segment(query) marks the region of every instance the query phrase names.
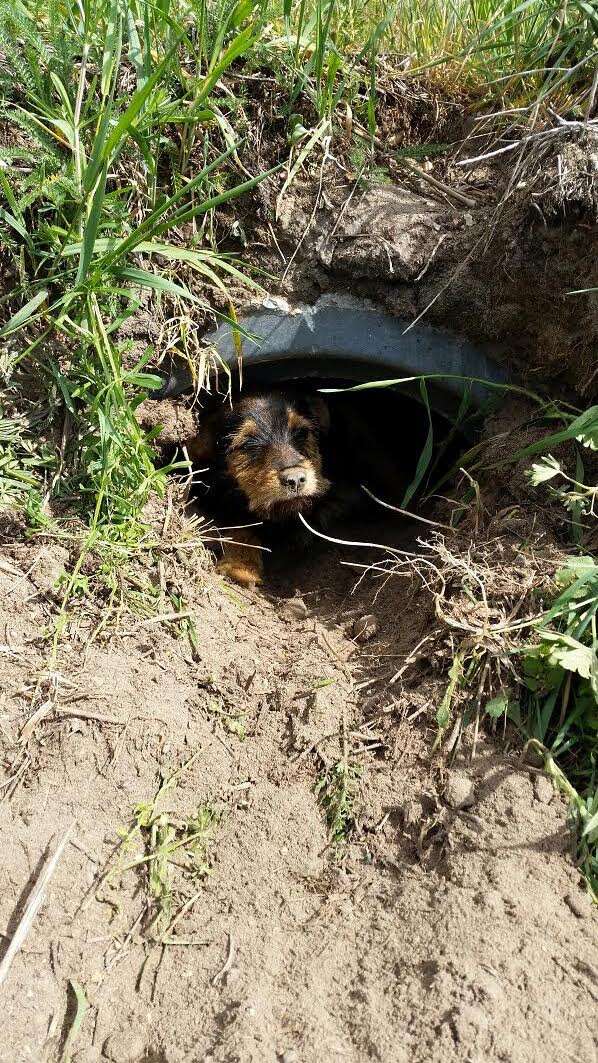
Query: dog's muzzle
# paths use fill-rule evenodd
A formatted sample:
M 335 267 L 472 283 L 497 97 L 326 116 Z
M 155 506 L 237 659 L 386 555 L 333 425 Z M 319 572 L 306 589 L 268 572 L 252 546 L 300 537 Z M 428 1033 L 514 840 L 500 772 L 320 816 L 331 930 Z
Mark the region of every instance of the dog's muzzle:
M 307 473 L 305 469 L 301 467 L 291 467 L 280 471 L 279 478 L 282 486 L 291 493 L 299 495 L 305 490 L 307 483 Z

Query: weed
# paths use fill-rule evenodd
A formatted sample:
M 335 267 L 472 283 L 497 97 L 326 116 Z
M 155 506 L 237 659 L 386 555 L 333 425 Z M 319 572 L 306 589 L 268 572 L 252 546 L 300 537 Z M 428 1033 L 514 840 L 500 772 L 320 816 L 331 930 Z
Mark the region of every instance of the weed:
M 212 699 L 209 704 L 209 713 L 220 719 L 225 730 L 236 737 L 241 741 L 244 741 L 246 737 L 246 727 L 245 718 L 246 714 L 242 712 L 232 713 L 225 710 L 216 700 Z
M 562 462 L 545 455 L 533 464 L 528 474 L 531 484 L 562 504 L 570 516 L 574 552 L 564 556 L 560 566 L 546 582 L 547 573 L 537 572 L 522 589 L 532 614 L 519 621 L 513 613 L 502 622 L 486 622 L 478 628 L 469 624 L 470 639 L 454 654 L 450 678 L 438 715 L 438 746 L 449 723 L 451 706 L 458 690 L 478 689 L 472 712 L 478 722 L 482 711 L 494 721 L 509 718 L 525 738 L 542 748 L 550 772 L 573 803 L 573 813 L 579 827 L 580 865 L 594 892 L 598 894 L 598 835 L 595 816 L 598 800 L 598 559 L 594 553 L 581 553 L 586 537 L 590 548 L 595 536 L 596 487 L 584 483 L 583 448 L 592 453 L 598 447 L 598 407 L 593 407 L 575 417 L 563 412 L 564 428 L 513 452 L 505 461 L 525 459 L 561 443 L 576 447 L 576 476 L 570 476 Z M 473 588 L 472 603 L 482 594 L 486 618 L 489 614 L 485 574 L 470 556 L 462 565 L 462 590 Z M 459 729 L 474 717 L 469 706 L 458 721 Z M 493 686 L 497 692 L 489 698 L 487 692 Z M 561 486 L 555 488 L 551 482 L 558 478 Z
M 104 542 L 106 567 L 113 547 L 113 571 L 145 535 L 144 507 L 153 493 L 163 492 L 167 469 L 156 469 L 152 435 L 139 428 L 135 409 L 159 382 L 149 365 L 167 353 L 183 354 L 195 369 L 198 389 L 206 385 L 217 360 L 197 343 L 202 322 L 217 294 L 234 320 L 230 286 L 254 283 L 236 261 L 219 249 L 214 214 L 269 175 L 251 173 L 240 160 L 240 128 L 245 121 L 240 90 L 231 70 L 269 68 L 280 91 L 280 110 L 290 129 L 287 184 L 315 151 L 326 151 L 354 108 L 370 138 L 376 130 L 379 83 L 386 73 L 384 50 L 409 55 L 404 77 L 426 68 L 485 86 L 494 102 L 530 108 L 538 103 L 581 108 L 589 90 L 596 16 L 582 0 L 527 0 L 516 6 L 496 0 L 421 5 L 341 0 L 201 0 L 140 8 L 135 0 L 0 1 L 0 123 L 7 133 L 0 148 L 0 220 L 9 290 L 0 293 L 1 336 L 11 347 L 0 353 L 0 365 L 9 364 L 6 383 L 24 408 L 17 368 L 33 369 L 46 399 L 42 433 L 32 412 L 6 428 L 11 406 L 0 408 L 0 503 L 23 506 L 39 531 L 55 508 L 83 522 L 78 566 Z M 149 312 L 161 325 L 155 349 L 134 350 L 119 338 L 133 317 Z M 62 631 L 79 574 L 76 570 L 61 607 Z M 411 491 L 430 470 L 429 453 L 424 453 Z M 364 151 L 362 168 L 373 162 Z
M 175 888 L 173 871 L 183 872 L 183 881 L 193 883 L 207 875 L 210 868 L 209 850 L 220 817 L 218 812 L 209 804 L 200 805 L 189 815 L 181 819 L 170 812 L 160 810 L 159 806 L 167 794 L 171 793 L 177 781 L 199 756 L 199 751 L 170 775 L 161 774 L 158 790 L 150 801 L 136 804 L 132 826 L 121 834 L 126 852 L 138 837 L 142 843 L 142 852 L 118 866 L 115 872 L 119 876 L 134 868 L 144 868 L 147 873 L 147 890 L 153 910 L 148 928 L 162 937 L 172 927 L 174 915 L 173 906 L 175 899 L 181 892 L 181 887 Z
M 361 768 L 343 758 L 331 766 L 325 768 L 316 782 L 315 791 L 325 813 L 331 842 L 337 846 L 346 842 L 354 824 L 354 804 L 358 791 Z
M 50 456 L 28 445 L 26 425 L 16 422 L 0 441 L 4 499 L 17 500 L 25 492 L 31 509 L 43 516 L 45 505 L 58 497 L 67 501 L 87 529 L 60 611 L 60 631 L 85 558 L 102 541 L 133 549 L 146 533 L 143 511 L 150 494 L 163 492 L 167 469 L 156 470 L 151 437 L 139 427 L 135 409 L 160 380 L 147 369 L 152 349 L 131 360 L 117 333 L 148 299 L 158 305 L 174 299 L 208 311 L 210 303 L 169 271 L 183 266 L 208 287 L 227 293 L 227 282 L 247 280 L 232 260 L 210 248 L 169 243 L 166 236 L 256 186 L 264 174 L 236 184 L 227 178 L 218 191 L 212 183 L 235 149 L 233 145 L 211 155 L 191 178 L 160 186 L 160 168 L 167 152 L 163 129 L 201 129 L 213 119 L 209 101 L 219 78 L 252 42 L 253 30 L 245 24 L 252 5 L 237 3 L 213 42 L 206 62 L 204 37 L 200 46 L 201 67 L 193 81 L 192 99 L 177 100 L 174 83 L 182 74 L 185 48 L 190 46 L 183 21 L 176 28 L 156 10 L 146 23 L 143 39 L 138 36 L 135 5 L 108 0 L 44 7 L 34 0 L 22 4 L 0 3 L 0 35 L 5 53 L 0 71 L 3 92 L 0 119 L 13 131 L 17 144 L 3 153 L 0 190 L 6 204 L 1 216 L 9 234 L 4 249 L 17 282 L 4 302 L 1 335 L 11 341 L 10 369 L 35 364 L 52 398 L 49 414 L 61 424 L 59 453 Z M 53 468 L 44 500 L 41 496 L 41 472 Z M 152 264 L 158 254 L 166 266 L 159 273 Z
M 559 428 L 489 464 L 482 442 L 457 460 L 469 486 L 454 510 L 460 520 L 474 503 L 478 512 L 481 505 L 480 486 L 471 473 L 486 474 L 501 466 L 541 457 L 527 470 L 531 486 L 548 491 L 569 513 L 573 554 L 560 553 L 561 567 L 549 574 L 542 560 L 520 546 L 526 569 L 518 561 L 510 568 L 497 560 L 496 550 L 472 542 L 460 550 L 447 545 L 441 535 L 429 542 L 421 573 L 425 586 L 436 580 L 435 614 L 459 637 L 448 671 L 448 682 L 436 715 L 438 728 L 434 750 L 444 742 L 456 707 L 460 707 L 446 746 L 449 754 L 456 752 L 465 726 L 474 724 L 472 756 L 483 714 L 495 724 L 502 717 L 516 724 L 524 738 L 541 744 L 572 791 L 580 830 L 580 864 L 593 891 L 598 893 L 598 834 L 594 815 L 598 799 L 598 564 L 595 551 L 597 487 L 586 483 L 584 456 L 598 451 L 598 406 L 593 406 L 579 413 L 526 393 L 539 407 L 535 425 L 559 423 Z M 419 456 L 416 477 L 407 494 L 418 488 L 432 456 L 430 435 Z M 575 474 L 546 451 L 565 444 L 574 450 Z M 458 587 L 467 607 L 447 610 L 449 586 Z M 404 384 L 403 380 L 372 382 L 354 387 L 353 391 Z M 518 613 L 524 601 L 530 614 L 520 620 Z M 400 565 L 394 558 L 388 564 L 395 569 Z M 425 389 L 421 397 L 427 407 Z M 443 478 L 450 479 L 454 469 Z
M 88 1002 L 84 990 L 78 983 L 71 979 L 69 985 L 74 998 L 75 1008 L 75 1013 L 66 1038 L 63 1051 L 60 1058 L 60 1063 L 70 1063 L 72 1056 L 72 1049 L 82 1027 L 88 1008 Z

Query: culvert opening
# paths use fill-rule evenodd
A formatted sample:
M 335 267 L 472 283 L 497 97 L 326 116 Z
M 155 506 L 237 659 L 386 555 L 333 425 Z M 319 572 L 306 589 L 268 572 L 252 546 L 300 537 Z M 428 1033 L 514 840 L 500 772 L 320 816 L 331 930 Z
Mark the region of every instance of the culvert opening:
M 476 433 L 490 401 L 507 377 L 488 353 L 441 329 L 426 327 L 409 328 L 407 323 L 356 300 L 330 301 L 329 297 L 312 307 L 290 309 L 267 307 L 243 317 L 240 332 L 225 324 L 207 340 L 219 362 L 232 372 L 232 409 L 252 395 L 317 395 L 326 403 L 331 426 L 318 439 L 325 477 L 332 482 L 331 498 L 338 498 L 322 521 L 319 504 L 304 513 L 318 530 L 339 538 L 356 539 L 364 522 L 375 521 L 384 543 L 404 534 L 396 515 L 374 503 L 364 489 L 394 507 L 418 509 Z M 265 515 L 250 504 L 238 506 L 238 524 L 263 521 L 258 541 L 283 559 L 306 539 L 303 527 L 296 537 L 293 526 L 299 521 L 274 519 L 275 508 Z M 222 477 L 207 471 L 196 490 L 199 506 L 218 526 L 235 524 L 235 505 L 221 508 Z M 188 372 L 176 366 L 162 392 L 162 396 L 177 395 L 193 386 Z M 238 422 L 233 432 L 255 434 L 255 418 L 249 418 L 250 426 Z M 206 420 L 222 400 L 214 397 L 201 413 Z M 254 488 L 249 474 L 241 493 L 246 503 Z M 242 354 L 242 387 L 237 371 Z M 249 440 L 240 450 L 254 445 Z M 256 415 L 261 425 L 264 413 Z

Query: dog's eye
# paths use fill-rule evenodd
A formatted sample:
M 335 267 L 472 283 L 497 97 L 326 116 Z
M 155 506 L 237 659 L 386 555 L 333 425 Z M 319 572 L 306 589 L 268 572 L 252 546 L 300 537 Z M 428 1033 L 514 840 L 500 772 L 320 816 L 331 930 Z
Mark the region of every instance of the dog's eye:
M 235 449 L 243 453 L 248 454 L 256 451 L 260 446 L 260 440 L 254 436 L 247 436 Z
M 293 434 L 293 441 L 297 447 L 304 447 L 308 440 L 309 436 L 309 431 L 306 427 L 302 427 L 295 430 Z

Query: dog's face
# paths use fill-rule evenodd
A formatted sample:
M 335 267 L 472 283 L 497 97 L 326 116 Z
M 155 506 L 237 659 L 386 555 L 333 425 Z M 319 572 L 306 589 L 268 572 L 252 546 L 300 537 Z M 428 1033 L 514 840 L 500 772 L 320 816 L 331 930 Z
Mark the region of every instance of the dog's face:
M 220 420 L 207 427 L 211 435 L 211 444 L 218 454 L 219 464 L 224 466 L 225 474 L 243 494 L 250 512 L 261 519 L 280 520 L 308 510 L 315 500 L 326 493 L 330 485 L 323 475 L 319 440 L 328 429 L 328 410 L 320 396 L 294 396 L 280 392 L 263 392 L 241 397 L 232 410 L 220 415 Z M 209 454 L 204 451 L 204 457 L 209 460 Z

